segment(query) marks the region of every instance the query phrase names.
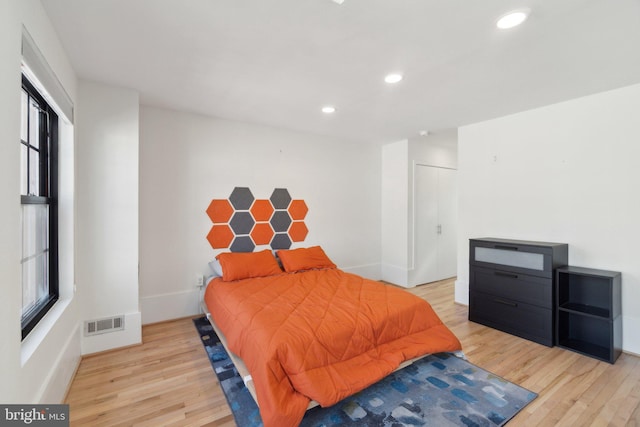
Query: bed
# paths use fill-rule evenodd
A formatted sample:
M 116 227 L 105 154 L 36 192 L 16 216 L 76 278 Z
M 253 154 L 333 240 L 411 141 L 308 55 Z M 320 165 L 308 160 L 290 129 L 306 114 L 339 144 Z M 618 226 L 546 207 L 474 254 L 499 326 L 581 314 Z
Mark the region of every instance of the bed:
M 401 289 L 342 271 L 335 266 L 319 246 L 277 252 L 278 261 L 269 250 L 252 253 L 222 253 L 217 258 L 222 268 L 222 276 L 212 279 L 205 290 L 204 301 L 209 318 L 257 401 L 265 427 L 298 426 L 308 408 L 316 402 L 324 407 L 330 406 L 376 382 L 409 361 L 431 353 L 461 350 L 460 342 L 440 320 L 427 302 Z

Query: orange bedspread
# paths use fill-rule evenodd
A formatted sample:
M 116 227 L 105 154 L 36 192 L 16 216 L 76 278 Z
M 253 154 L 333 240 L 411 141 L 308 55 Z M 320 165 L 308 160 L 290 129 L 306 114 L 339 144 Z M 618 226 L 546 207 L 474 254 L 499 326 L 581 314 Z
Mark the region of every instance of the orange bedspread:
M 426 301 L 403 290 L 335 269 L 327 269 L 226 282 L 215 278 L 207 287 L 205 301 L 215 322 L 227 338 L 230 350 L 242 358 L 253 378 L 261 414 L 265 427 L 298 426 L 311 398 L 326 407 L 365 388 L 392 372 L 404 361 L 424 354 L 461 349 L 460 342 L 441 321 Z

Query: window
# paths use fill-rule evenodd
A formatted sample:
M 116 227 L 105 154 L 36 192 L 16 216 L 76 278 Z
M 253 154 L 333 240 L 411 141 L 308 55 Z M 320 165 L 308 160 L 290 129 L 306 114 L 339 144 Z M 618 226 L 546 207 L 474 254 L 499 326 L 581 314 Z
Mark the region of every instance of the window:
M 21 164 L 22 245 L 22 314 L 21 319 L 23 340 L 58 299 L 58 226 L 57 213 L 58 173 L 57 162 L 58 116 L 27 78 L 23 75 L 22 79 L 20 160 Z

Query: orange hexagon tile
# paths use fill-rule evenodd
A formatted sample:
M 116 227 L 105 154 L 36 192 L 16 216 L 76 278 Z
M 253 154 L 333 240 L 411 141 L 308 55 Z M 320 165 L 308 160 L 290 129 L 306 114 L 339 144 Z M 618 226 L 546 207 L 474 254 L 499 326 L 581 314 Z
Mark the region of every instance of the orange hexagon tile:
M 293 220 L 303 220 L 308 212 L 308 208 L 303 200 L 293 200 L 290 205 L 288 209 L 290 215 Z
M 206 211 L 213 223 L 227 223 L 233 214 L 234 210 L 231 204 L 228 200 L 213 199 L 210 204 Z
M 256 245 L 264 245 L 269 244 L 274 234 L 274 232 L 271 226 L 267 221 L 263 223 L 258 223 L 254 226 L 252 231 L 251 231 L 250 235 Z
M 304 241 L 308 233 L 308 229 L 303 221 L 294 221 L 291 225 L 288 231 L 290 237 L 293 242 L 299 242 Z
M 234 234 L 228 225 L 214 225 L 211 229 L 207 236 L 207 239 L 212 247 L 215 249 L 228 248 L 234 238 Z
M 254 201 L 250 211 L 256 222 L 269 221 L 274 211 L 272 204 L 269 200 L 263 199 L 258 199 Z

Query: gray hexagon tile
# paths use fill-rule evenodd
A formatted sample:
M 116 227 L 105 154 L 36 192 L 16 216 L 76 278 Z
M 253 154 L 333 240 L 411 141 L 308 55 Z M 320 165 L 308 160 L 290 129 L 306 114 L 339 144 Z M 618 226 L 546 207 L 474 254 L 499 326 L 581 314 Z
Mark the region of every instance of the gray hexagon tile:
M 275 209 L 287 209 L 292 199 L 287 189 L 282 188 L 278 188 L 273 191 L 270 200 Z
M 229 224 L 235 235 L 246 235 L 250 233 L 255 223 L 255 221 L 250 213 L 240 211 L 242 212 L 235 212 L 230 220 Z
M 250 237 L 251 236 L 236 236 L 229 248 L 230 252 L 251 252 L 255 249 L 255 245 Z
M 279 249 L 288 249 L 290 248 L 292 243 L 290 238 L 287 233 L 277 233 L 273 238 L 270 245 L 272 249 L 276 250 Z
M 276 233 L 281 232 L 287 232 L 292 220 L 288 212 L 286 211 L 276 211 L 271 218 L 270 223 Z
M 248 187 L 235 187 L 230 196 L 229 200 L 233 207 L 237 210 L 248 210 L 251 206 L 255 198 Z

